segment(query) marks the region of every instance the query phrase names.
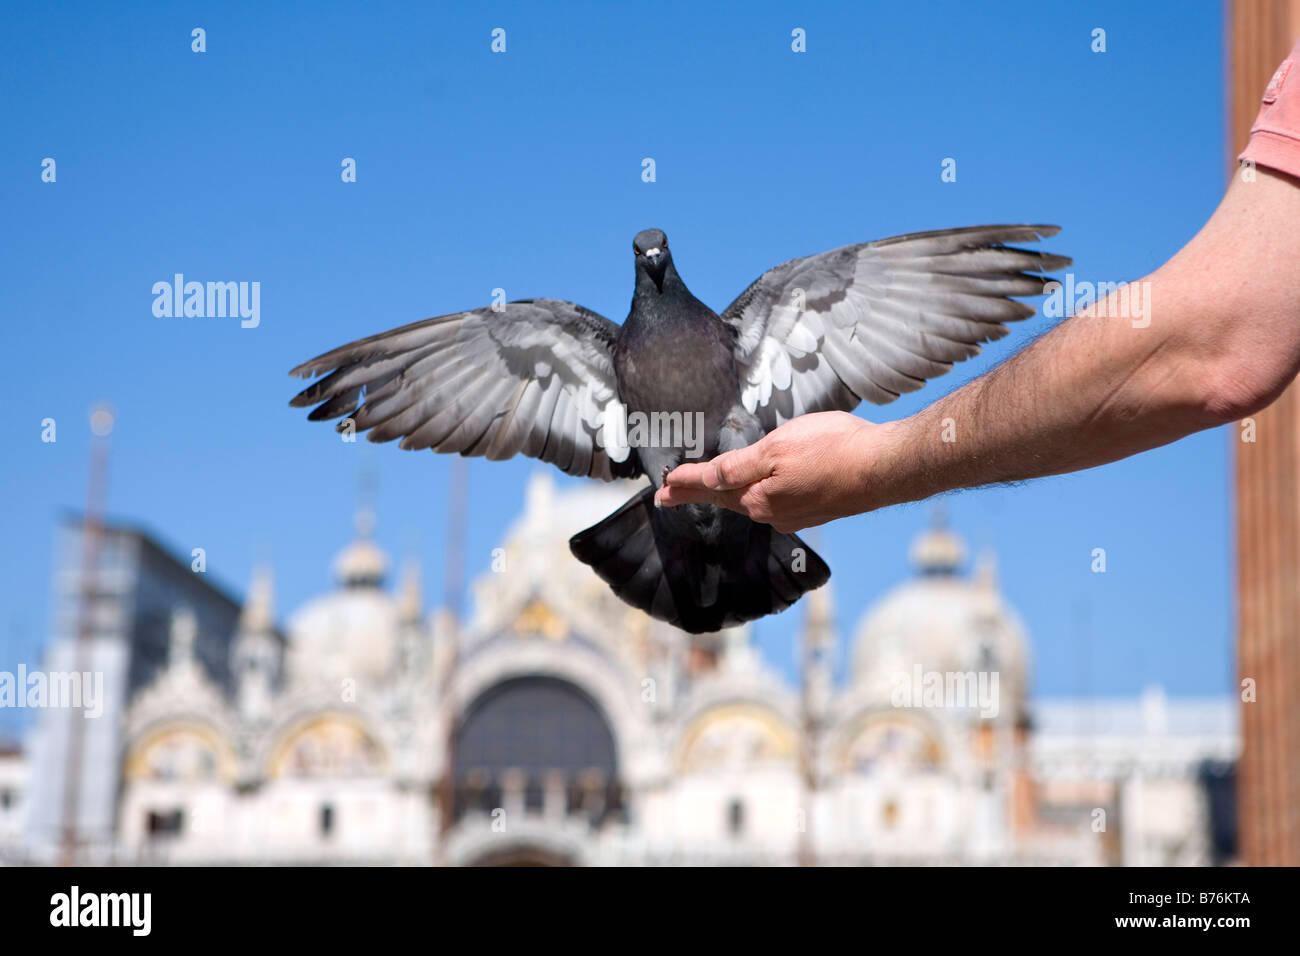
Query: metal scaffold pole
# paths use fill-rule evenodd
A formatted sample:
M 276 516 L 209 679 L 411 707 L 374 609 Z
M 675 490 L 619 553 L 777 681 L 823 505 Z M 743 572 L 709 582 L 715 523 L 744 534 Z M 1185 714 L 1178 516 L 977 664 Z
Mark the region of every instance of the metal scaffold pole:
M 80 589 L 74 652 L 74 672 L 81 675 L 90 669 L 91 645 L 93 637 L 100 548 L 102 540 L 110 436 L 114 422 L 113 412 L 101 403 L 93 409 L 90 417 L 91 441 L 86 510 L 83 519 Z M 78 822 L 84 750 L 85 722 L 75 710 L 68 710 L 68 733 L 61 815 L 61 864 L 75 865 L 80 844 Z
M 456 683 L 459 664 L 464 577 L 464 560 L 468 495 L 468 460 L 458 456 L 451 460 L 448 499 L 448 522 L 445 549 L 444 604 L 448 626 L 445 638 L 449 643 L 447 664 L 441 685 L 445 735 L 443 772 L 439 785 L 439 803 L 440 817 L 436 844 L 435 865 L 448 865 L 446 850 L 447 837 L 454 823 L 456 790 L 455 771 L 457 716 Z

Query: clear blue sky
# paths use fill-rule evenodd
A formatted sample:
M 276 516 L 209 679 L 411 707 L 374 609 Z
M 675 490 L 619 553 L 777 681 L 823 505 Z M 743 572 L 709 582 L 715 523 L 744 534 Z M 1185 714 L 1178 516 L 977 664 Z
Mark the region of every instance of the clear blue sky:
M 1220 4 L 967 4 L 711 5 L 659 2 L 624 6 L 525 4 L 330 7 L 247 4 L 7 5 L 0 40 L 0 269 L 8 403 L 1 425 L 4 548 L 0 549 L 0 670 L 37 660 L 47 625 L 55 518 L 84 501 L 88 406 L 103 397 L 118 409 L 109 499 L 111 515 L 145 524 L 179 552 L 206 547 L 211 574 L 241 593 L 258 556 L 273 556 L 281 614 L 330 585 L 328 562 L 349 536 L 360 468 L 378 470 L 379 540 L 395 556 L 419 546 L 430 595 L 440 595 L 449 459 L 360 442 L 351 446 L 289 407 L 291 365 L 343 342 L 426 316 L 484 304 L 497 286 L 511 297 L 568 297 L 621 322 L 631 295 L 630 237 L 645 226 L 664 227 L 692 291 L 719 311 L 761 271 L 789 257 L 897 233 L 994 221 L 1047 221 L 1064 227 L 1049 248 L 1074 256 L 1079 279 L 1136 279 L 1175 252 L 1210 214 L 1224 186 Z M 948 497 L 952 524 L 975 545 L 997 548 L 1004 589 L 1031 629 L 1037 695 L 1130 694 L 1155 681 L 1177 694 L 1228 692 L 1232 682 L 1229 435 L 1221 429 L 1092 473 Z M 929 513 L 918 505 L 843 521 L 822 531 L 819 547 L 834 569 L 840 625 L 850 630 L 868 603 L 907 576 L 906 547 Z M 178 271 L 196 279 L 260 281 L 261 327 L 247 331 L 230 319 L 155 319 L 151 286 Z M 519 504 L 532 461 L 470 462 L 469 572 L 481 572 Z M 1047 327 L 1040 316 L 913 397 L 860 414 L 902 417 L 992 366 Z M 796 612 L 760 623 L 757 637 L 774 664 L 790 670 Z M 58 419 L 58 443 L 41 444 L 40 421 Z M 358 183 L 340 182 L 342 157 L 358 160 Z M 507 29 L 507 54 L 489 52 L 492 28 Z M 1092 548 L 1108 550 L 1108 573 L 1090 572 Z M 958 159 L 958 182 L 940 182 L 942 158 Z M 191 53 L 191 28 L 207 29 L 207 53 Z M 40 182 L 42 158 L 57 159 L 57 183 Z M 808 53 L 790 52 L 792 28 L 806 29 Z M 1092 28 L 1107 30 L 1107 53 L 1090 52 Z M 642 158 L 656 159 L 658 182 L 641 182 Z

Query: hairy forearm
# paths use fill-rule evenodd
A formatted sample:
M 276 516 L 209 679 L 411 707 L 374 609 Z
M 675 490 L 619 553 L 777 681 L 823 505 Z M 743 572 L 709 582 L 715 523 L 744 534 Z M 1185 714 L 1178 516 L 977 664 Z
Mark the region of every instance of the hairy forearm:
M 1080 311 L 999 367 L 909 418 L 876 426 L 839 411 L 798 416 L 747 448 L 728 452 L 709 463 L 679 466 L 656 495 L 656 504 L 676 505 L 704 501 L 736 510 L 782 530 L 797 530 L 845 516 L 967 487 L 1027 480 L 1101 465 L 1249 415 L 1273 402 L 1300 371 L 1300 262 L 1300 180 L 1261 169 L 1256 180 L 1235 179 L 1217 211 L 1192 241 L 1156 272 Z
M 1221 423 L 1221 414 L 1206 403 L 1206 370 L 1196 356 L 1148 326 L 1135 328 L 1129 316 L 1098 317 L 1099 309 L 1090 309 L 1067 321 L 998 368 L 907 419 L 884 426 L 866 480 L 871 508 L 919 499 L 952 489 L 1023 480 L 1093 467 L 1176 440 L 1192 432 Z M 1118 303 L 1108 298 L 1108 314 Z
M 1262 170 L 1257 183 L 1234 182 L 1218 210 L 1198 236 L 1163 267 L 1129 288 L 1127 310 L 1119 292 L 1080 312 L 993 371 L 908 419 L 882 426 L 865 461 L 864 486 L 870 508 L 914 500 L 953 489 L 1036 478 L 1102 465 L 1255 412 L 1275 399 L 1300 370 L 1300 297 L 1293 286 L 1297 257 L 1296 222 L 1300 222 L 1300 190 L 1292 178 Z M 1133 309 L 1134 295 L 1143 295 L 1142 315 Z

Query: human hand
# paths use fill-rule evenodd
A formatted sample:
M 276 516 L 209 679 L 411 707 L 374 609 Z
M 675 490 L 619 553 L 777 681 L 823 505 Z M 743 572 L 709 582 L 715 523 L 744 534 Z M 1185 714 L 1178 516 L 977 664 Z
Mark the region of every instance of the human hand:
M 655 506 L 673 506 L 690 503 L 708 503 L 734 510 L 783 532 L 792 532 L 874 508 L 869 499 L 867 475 L 874 446 L 880 441 L 887 426 L 875 425 L 847 413 L 835 411 L 803 415 L 789 421 L 746 448 L 726 452 L 707 462 L 682 464 L 671 472 L 655 496 Z

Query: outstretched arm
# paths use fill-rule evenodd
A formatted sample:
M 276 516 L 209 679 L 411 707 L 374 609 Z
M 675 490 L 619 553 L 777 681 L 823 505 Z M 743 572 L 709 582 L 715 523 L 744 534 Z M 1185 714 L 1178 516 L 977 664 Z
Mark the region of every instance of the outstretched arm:
M 786 423 L 750 447 L 675 469 L 655 497 L 660 506 L 707 500 L 789 531 L 955 489 L 1064 473 L 1107 463 L 1258 411 L 1278 397 L 1300 369 L 1300 184 L 1294 177 L 1259 167 L 1253 182 L 1236 175 L 1217 211 L 1199 233 L 1165 265 L 1139 283 L 1149 283 L 1150 315 L 1123 308 L 1121 298 L 1136 291 L 1116 292 L 1069 319 L 999 367 L 907 419 L 879 425 L 837 411 L 807 415 Z

